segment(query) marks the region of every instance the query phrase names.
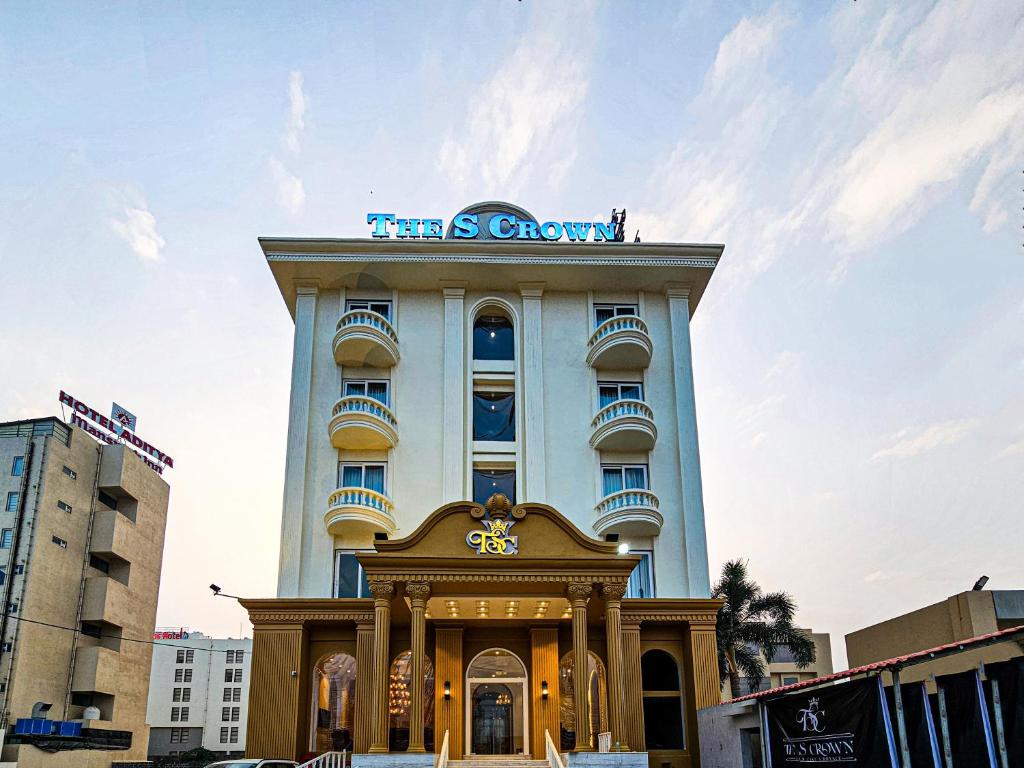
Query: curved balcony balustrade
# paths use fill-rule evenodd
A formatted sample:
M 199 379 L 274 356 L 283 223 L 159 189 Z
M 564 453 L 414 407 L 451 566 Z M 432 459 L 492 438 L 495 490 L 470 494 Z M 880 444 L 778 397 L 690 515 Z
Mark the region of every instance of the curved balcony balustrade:
M 343 314 L 338 322 L 333 347 L 336 362 L 340 365 L 382 368 L 394 367 L 400 359 L 398 337 L 390 322 L 381 314 L 367 310 L 351 310 Z
M 649 365 L 653 350 L 653 344 L 645 322 L 640 318 L 629 314 L 611 318 L 602 323 L 593 333 L 588 343 L 587 364 L 594 368 L 603 369 L 632 370 L 645 368 Z
M 374 398 L 357 395 L 343 397 L 334 405 L 328 429 L 332 444 L 335 448 L 353 450 L 384 450 L 394 447 L 398 442 L 397 421 L 389 408 Z
M 357 487 L 347 487 L 335 490 L 328 499 L 324 522 L 328 533 L 332 535 L 353 535 L 362 536 L 373 533 L 382 532 L 392 536 L 396 529 L 393 511 L 393 503 L 386 495 L 370 489 Z
M 599 501 L 595 508 L 597 517 L 593 527 L 599 537 L 609 533 L 616 533 L 626 536 L 655 536 L 660 533 L 663 523 L 663 518 L 659 511 L 659 500 L 651 491 L 639 489 L 627 489 L 610 494 Z
M 592 421 L 593 432 L 590 441 L 592 447 L 599 450 L 626 451 L 648 451 L 654 447 L 657 435 L 653 412 L 647 404 L 639 400 L 624 399 L 613 402 L 601 409 Z

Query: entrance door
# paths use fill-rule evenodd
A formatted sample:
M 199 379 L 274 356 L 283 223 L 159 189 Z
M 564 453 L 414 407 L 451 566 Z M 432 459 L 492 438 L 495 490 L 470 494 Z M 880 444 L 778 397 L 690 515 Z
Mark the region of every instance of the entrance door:
M 468 754 L 483 755 L 525 755 L 528 743 L 527 677 L 525 667 L 518 657 L 505 649 L 490 649 L 476 656 L 467 669 L 466 725 Z

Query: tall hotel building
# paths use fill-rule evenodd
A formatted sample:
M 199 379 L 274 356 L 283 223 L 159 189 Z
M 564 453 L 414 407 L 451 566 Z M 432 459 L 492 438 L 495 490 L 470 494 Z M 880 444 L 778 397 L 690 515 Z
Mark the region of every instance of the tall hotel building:
M 409 235 L 441 232 L 440 222 L 381 224 L 368 240 L 260 239 L 264 253 L 295 324 L 278 599 L 245 601 L 255 627 L 248 751 L 253 756 L 295 757 L 309 752 L 354 749 L 357 762 L 425 764 L 442 750 L 453 760 L 498 754 L 542 760 L 554 750 L 579 763 L 601 746 L 601 733 L 638 764 L 682 768 L 699 764 L 695 709 L 719 702 L 714 623 L 718 602 L 710 600 L 689 323 L 723 250 L 717 245 L 547 241 L 525 238 L 563 229 L 505 203 L 482 203 L 463 210 L 437 240 Z M 587 696 L 575 696 L 576 669 L 585 667 Z M 479 232 L 452 230 L 471 219 Z
M 83 429 L 51 417 L 0 424 L 0 580 L 4 609 L 0 619 L 0 703 L 6 735 L 0 764 L 29 768 L 109 768 L 112 761 L 144 760 L 147 746 L 146 707 L 152 645 L 131 640 L 150 639 L 154 627 L 170 486 L 125 444 L 102 444 Z M 38 701 L 50 705 L 44 716 L 54 721 L 83 721 L 82 736 L 14 734 L 16 720 L 31 717 Z

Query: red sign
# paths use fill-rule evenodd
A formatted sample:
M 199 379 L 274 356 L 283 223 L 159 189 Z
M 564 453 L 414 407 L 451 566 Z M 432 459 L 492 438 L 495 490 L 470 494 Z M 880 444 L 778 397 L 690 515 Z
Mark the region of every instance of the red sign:
M 173 469 L 174 463 L 172 457 L 164 453 L 117 423 L 62 390 L 59 396 L 60 402 L 72 408 L 74 412 L 71 419 L 71 424 L 80 427 L 95 437 L 109 444 L 123 443 L 133 447 L 133 451 L 149 466 L 161 475 L 165 466 Z M 87 418 L 107 431 L 102 432 L 91 425 L 83 417 Z
M 153 638 L 156 640 L 185 640 L 189 639 L 189 632 L 182 630 L 175 630 L 171 631 L 161 630 L 153 632 Z

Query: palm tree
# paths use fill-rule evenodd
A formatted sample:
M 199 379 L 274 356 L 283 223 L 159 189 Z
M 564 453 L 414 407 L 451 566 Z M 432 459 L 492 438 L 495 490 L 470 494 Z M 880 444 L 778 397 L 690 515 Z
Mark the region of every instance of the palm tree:
M 719 581 L 714 585 L 712 597 L 725 600 L 717 615 L 718 664 L 721 681 L 729 680 L 732 697 L 740 695 L 739 681 L 741 676 L 747 677 L 752 688 L 758 687 L 766 672 L 764 659 L 771 663 L 779 647 L 788 647 L 798 667 L 803 668 L 815 661 L 815 647 L 811 639 L 793 625 L 796 606 L 793 597 L 784 592 L 765 593 L 748 575 L 746 562 L 741 559 L 724 563 Z

